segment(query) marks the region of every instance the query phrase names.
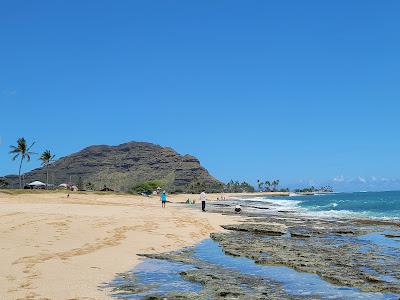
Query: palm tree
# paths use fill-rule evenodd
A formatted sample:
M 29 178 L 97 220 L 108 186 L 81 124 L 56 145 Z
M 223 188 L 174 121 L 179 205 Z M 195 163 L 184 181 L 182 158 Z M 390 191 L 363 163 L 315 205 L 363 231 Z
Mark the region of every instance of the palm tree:
M 266 190 L 267 191 L 269 192 L 270 191 L 271 183 L 270 181 L 267 181 L 265 182 Z
M 258 187 L 258 188 L 260 192 L 264 189 L 263 188 L 264 183 L 262 181 L 258 180 L 257 179 Z
M 22 183 L 21 170 L 22 164 L 25 158 L 26 158 L 29 163 L 30 159 L 30 156 L 36 153 L 30 151 L 30 150 L 35 143 L 34 141 L 28 148 L 25 138 L 22 137 L 17 140 L 17 146 L 10 146 L 11 150 L 10 149 L 9 153 L 14 155 L 11 160 L 15 161 L 20 155 L 19 174 L 18 172 L 19 177 L 19 181 L 20 189 L 22 189 Z
M 276 185 L 276 190 L 278 188 L 280 181 L 278 180 L 275 181 Z
M 42 167 L 43 165 L 46 169 L 46 189 L 48 189 L 48 167 L 50 163 L 54 160 L 55 155 L 52 154 L 50 150 L 45 150 L 40 157 L 40 159 L 42 162 Z
M 276 182 L 274 179 L 271 184 L 272 188 L 272 192 L 273 190 L 275 193 L 276 189 Z

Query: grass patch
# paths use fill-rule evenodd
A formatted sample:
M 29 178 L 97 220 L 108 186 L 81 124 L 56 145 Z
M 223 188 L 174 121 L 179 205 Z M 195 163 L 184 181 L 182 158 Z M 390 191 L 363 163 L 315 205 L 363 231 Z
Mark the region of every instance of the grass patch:
M 130 193 L 124 192 L 108 191 L 94 191 L 92 192 L 83 192 L 87 194 L 106 195 L 127 195 Z M 77 192 L 80 193 L 82 192 Z

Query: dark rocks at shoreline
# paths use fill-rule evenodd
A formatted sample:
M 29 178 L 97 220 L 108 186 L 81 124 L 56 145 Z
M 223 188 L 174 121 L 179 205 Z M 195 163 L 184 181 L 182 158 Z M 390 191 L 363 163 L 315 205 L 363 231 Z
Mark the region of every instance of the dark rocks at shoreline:
M 199 282 L 204 286 L 204 290 L 202 294 L 199 294 L 200 298 L 204 294 L 203 299 L 252 299 L 256 300 L 267 299 L 320 299 L 314 296 L 312 297 L 288 295 L 278 283 L 254 276 L 249 276 L 243 275 L 236 271 L 221 268 L 211 267 L 213 268 L 201 269 L 196 269 L 190 270 L 181 274 L 185 279 L 194 282 Z
M 374 225 L 393 226 L 400 227 L 400 222 L 398 221 L 391 221 L 371 219 L 359 219 L 357 220 L 352 220 L 355 224 L 368 225 Z
M 316 274 L 327 281 L 333 284 L 358 288 L 366 292 L 389 292 L 400 294 L 400 249 L 392 249 L 389 254 L 379 246 L 357 239 L 358 235 L 370 232 L 383 231 L 388 226 L 371 226 L 361 227 L 350 222 L 315 220 L 309 219 L 300 221 L 295 217 L 280 219 L 281 224 L 287 226 L 287 235 L 278 235 L 262 234 L 257 228 L 269 227 L 268 223 L 276 223 L 280 221 L 272 215 L 267 219 L 256 219 L 257 223 L 250 223 L 252 219 L 242 225 L 228 226 L 229 232 L 212 234 L 211 238 L 219 243 L 227 254 L 250 258 L 259 264 L 287 266 L 301 272 Z M 391 283 L 383 278 L 392 278 Z M 246 231 L 241 227 L 245 224 Z
M 400 238 L 400 234 L 385 234 L 385 237 L 390 238 Z
M 125 272 L 127 273 L 122 273 L 118 274 L 118 275 L 122 281 L 122 282 L 119 283 L 118 288 L 115 287 L 111 289 L 114 295 L 123 294 L 127 291 L 129 291 L 129 293 L 135 294 L 142 293 L 146 291 L 151 290 L 154 286 L 155 285 L 144 284 L 140 283 L 134 275 L 129 272 Z
M 221 227 L 227 230 L 238 231 L 249 232 L 254 234 L 258 234 L 270 236 L 280 236 L 285 234 L 286 232 L 282 226 L 277 226 L 266 224 L 236 224 L 234 225 L 222 225 Z
M 290 299 L 321 299 L 317 296 L 297 296 L 288 294 L 278 282 L 255 276 L 245 275 L 236 270 L 228 269 L 194 258 L 192 250 L 187 249 L 175 252 L 158 254 L 141 254 L 141 256 L 153 259 L 165 260 L 182 263 L 196 267 L 179 273 L 186 280 L 196 283 L 200 283 L 204 288 L 198 293 L 188 292 L 173 292 L 163 295 L 150 295 L 144 298 L 148 300 L 181 299 L 185 299 L 189 300 L 196 299 L 202 300 L 211 299 L 219 300 L 220 299 L 241 299 L 260 300 L 269 299 L 273 300 Z M 121 288 L 114 289 L 115 292 L 133 293 L 144 288 L 134 279 L 131 284 L 122 285 Z

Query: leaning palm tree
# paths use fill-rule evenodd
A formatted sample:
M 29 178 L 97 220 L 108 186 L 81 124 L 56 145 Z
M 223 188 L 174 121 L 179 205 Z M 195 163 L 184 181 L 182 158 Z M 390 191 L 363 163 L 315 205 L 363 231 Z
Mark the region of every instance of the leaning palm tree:
M 50 163 L 54 160 L 55 155 L 52 154 L 50 150 L 45 150 L 42 154 L 39 159 L 42 161 L 42 166 L 44 166 L 46 170 L 46 189 L 48 189 L 48 167 Z
M 29 163 L 30 159 L 30 156 L 36 153 L 30 151 L 30 150 L 33 146 L 35 143 L 34 141 L 28 148 L 25 138 L 22 137 L 17 140 L 17 146 L 10 146 L 11 150 L 10 149 L 9 153 L 14 155 L 11 160 L 15 161 L 19 156 L 20 158 L 19 171 L 18 175 L 19 177 L 19 185 L 22 190 L 22 181 L 21 172 L 22 164 L 25 159 L 25 157 Z

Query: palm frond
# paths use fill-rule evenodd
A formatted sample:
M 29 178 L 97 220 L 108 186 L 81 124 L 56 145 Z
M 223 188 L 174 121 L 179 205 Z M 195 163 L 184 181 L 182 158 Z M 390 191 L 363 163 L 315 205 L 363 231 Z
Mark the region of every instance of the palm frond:
M 42 165 L 45 166 L 51 163 L 54 159 L 55 155 L 52 154 L 50 150 L 46 149 L 41 155 L 39 159 L 42 161 Z
M 29 151 L 33 146 L 35 143 L 34 141 L 28 148 L 27 151 L 28 153 Z
M 19 151 L 17 147 L 13 146 L 9 146 L 11 150 L 9 152 L 10 154 L 19 153 Z
M 37 155 L 37 153 L 36 152 L 28 151 L 24 154 L 26 154 L 27 160 L 29 162 L 31 158 L 32 155 Z

